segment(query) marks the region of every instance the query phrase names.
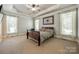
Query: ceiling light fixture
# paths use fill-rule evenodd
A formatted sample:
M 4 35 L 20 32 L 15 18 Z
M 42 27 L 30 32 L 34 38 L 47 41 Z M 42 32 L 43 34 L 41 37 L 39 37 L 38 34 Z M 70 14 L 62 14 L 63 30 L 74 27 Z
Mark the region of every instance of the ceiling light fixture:
M 35 4 L 27 4 L 26 6 L 33 11 L 38 11 L 40 9 L 39 5 Z
M 32 8 L 32 11 L 36 11 L 36 9 L 34 8 Z

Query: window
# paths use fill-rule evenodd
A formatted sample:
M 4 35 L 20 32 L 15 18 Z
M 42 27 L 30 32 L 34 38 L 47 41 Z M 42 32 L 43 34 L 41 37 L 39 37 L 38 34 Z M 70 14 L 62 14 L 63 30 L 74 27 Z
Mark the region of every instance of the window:
M 17 31 L 17 17 L 9 16 L 7 16 L 7 33 L 16 33 Z
M 60 18 L 61 30 L 61 34 L 66 35 L 76 35 L 76 11 L 68 11 L 70 12 L 62 13 L 60 14 Z
M 38 31 L 39 29 L 39 20 L 35 20 L 35 30 Z
M 0 36 L 2 33 L 2 20 L 3 14 L 0 13 Z

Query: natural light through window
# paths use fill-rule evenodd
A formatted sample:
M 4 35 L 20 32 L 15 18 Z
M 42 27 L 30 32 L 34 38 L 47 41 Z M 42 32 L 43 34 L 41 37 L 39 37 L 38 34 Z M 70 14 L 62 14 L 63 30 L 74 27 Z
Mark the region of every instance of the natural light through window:
M 76 16 L 75 11 L 71 11 L 73 12 L 68 12 L 60 14 L 61 26 L 61 34 L 68 35 L 73 35 L 75 31 L 76 27 L 75 29 L 76 26 L 75 25 L 76 17 L 75 19 Z
M 35 20 L 35 30 L 38 31 L 39 29 L 39 20 Z
M 9 16 L 7 16 L 7 33 L 16 33 L 17 31 L 17 17 Z

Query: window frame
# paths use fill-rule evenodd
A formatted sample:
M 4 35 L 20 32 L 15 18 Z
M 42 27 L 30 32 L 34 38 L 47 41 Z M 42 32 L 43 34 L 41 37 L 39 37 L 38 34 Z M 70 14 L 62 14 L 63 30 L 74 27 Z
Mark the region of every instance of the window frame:
M 66 13 L 75 11 L 75 13 L 76 13 L 76 9 L 71 9 L 73 10 L 67 10 L 60 13 L 59 13 L 60 25 L 60 34 L 64 36 L 74 36 L 72 35 L 66 35 L 61 33 L 62 31 L 62 23 L 61 25 L 62 22 L 60 18 L 60 14 L 65 14 Z M 75 19 L 77 15 L 75 14 Z M 75 25 L 75 27 L 75 30 L 77 29 Z M 72 30 L 73 32 L 73 28 L 72 26 Z M 78 20 L 76 18 L 76 21 L 75 22 Z M 76 23 L 74 24 L 77 25 Z M 76 35 L 76 31 L 75 32 Z M 72 20 L 72 22 L 73 22 L 73 21 Z M 73 27 L 73 24 L 72 25 Z
M 36 29 L 36 24 L 34 24 L 35 26 L 35 31 L 39 31 L 40 27 L 40 21 L 41 20 L 37 19 L 33 22 L 37 22 L 35 21 L 39 20 L 39 29 Z
M 17 24 L 18 19 L 17 16 L 6 15 L 6 27 L 7 25 L 6 29 L 7 28 L 6 32 L 7 30 L 7 34 L 12 34 L 17 33 L 17 26 L 18 22 Z M 8 24 L 7 17 L 16 17 L 16 31 L 13 33 L 9 32 L 8 29 Z

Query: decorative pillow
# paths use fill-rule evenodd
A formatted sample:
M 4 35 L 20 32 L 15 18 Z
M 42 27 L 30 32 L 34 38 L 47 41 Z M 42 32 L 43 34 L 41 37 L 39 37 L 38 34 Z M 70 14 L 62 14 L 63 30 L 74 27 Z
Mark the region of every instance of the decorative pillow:
M 39 30 L 41 31 L 45 31 L 47 29 L 43 28 L 41 29 Z

